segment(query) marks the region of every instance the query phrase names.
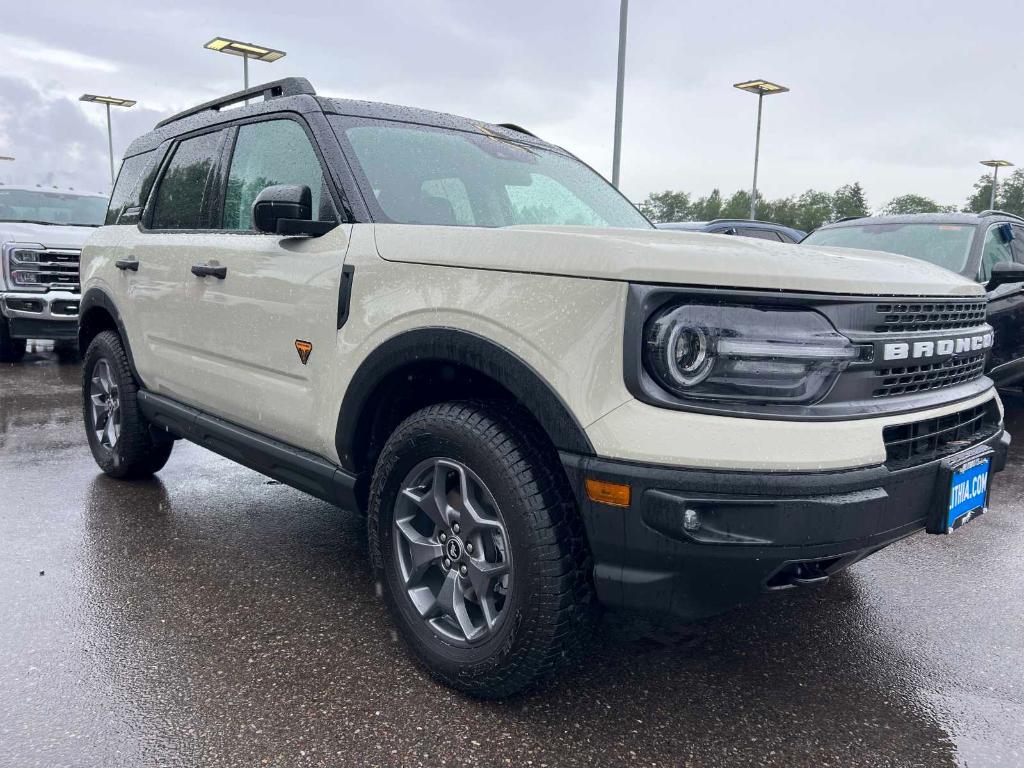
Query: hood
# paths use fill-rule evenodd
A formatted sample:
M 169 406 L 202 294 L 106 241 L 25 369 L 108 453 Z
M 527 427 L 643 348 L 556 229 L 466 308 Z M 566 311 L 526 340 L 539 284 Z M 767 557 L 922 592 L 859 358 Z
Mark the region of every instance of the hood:
M 919 260 L 887 253 L 846 248 L 793 245 L 735 236 L 676 231 L 553 226 L 522 226 L 497 229 L 447 226 L 376 224 L 374 231 L 379 255 L 387 260 L 458 267 L 547 274 L 633 282 L 880 296 L 982 296 L 985 291 L 980 285 L 947 270 Z
M 43 245 L 49 248 L 59 248 L 80 249 L 90 235 L 97 230 L 93 227 L 60 225 L 48 225 L 0 221 L 0 245 L 12 242 Z

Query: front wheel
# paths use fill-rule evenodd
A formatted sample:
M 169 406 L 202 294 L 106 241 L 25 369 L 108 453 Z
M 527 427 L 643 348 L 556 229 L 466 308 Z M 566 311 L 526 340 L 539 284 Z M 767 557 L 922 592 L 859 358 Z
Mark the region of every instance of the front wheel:
M 112 331 L 104 331 L 95 337 L 87 350 L 83 363 L 83 414 L 88 441 L 95 460 L 105 473 L 115 478 L 128 479 L 146 477 L 160 470 L 166 463 L 173 447 L 171 439 L 156 440 L 140 410 L 137 400 L 138 385 L 132 374 L 124 347 L 118 334 Z
M 371 557 L 388 606 L 415 657 L 436 679 L 483 699 L 506 697 L 549 677 L 580 649 L 592 626 L 595 611 L 589 558 L 578 513 L 556 452 L 525 415 L 501 405 L 453 402 L 427 407 L 407 418 L 387 441 L 373 476 L 368 522 Z

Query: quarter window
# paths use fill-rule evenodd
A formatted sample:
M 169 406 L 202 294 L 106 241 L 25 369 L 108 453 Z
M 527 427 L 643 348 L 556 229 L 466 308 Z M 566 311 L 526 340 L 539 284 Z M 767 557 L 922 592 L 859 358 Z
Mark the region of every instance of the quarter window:
M 155 229 L 203 229 L 206 221 L 206 205 L 222 137 L 222 132 L 215 132 L 188 139 L 179 144 L 161 180 L 157 194 L 151 226 Z
M 232 230 L 252 230 L 252 205 L 259 193 L 268 186 L 284 184 L 309 186 L 312 194 L 312 215 L 314 220 L 333 221 L 337 219 L 326 186 L 321 164 L 303 128 L 293 120 L 281 119 L 240 126 L 238 131 L 229 174 L 224 209 L 223 229 Z
M 124 159 L 110 199 L 105 221 L 107 225 L 137 223 L 141 209 L 145 202 L 154 181 L 158 166 L 155 162 L 157 151 L 153 150 Z
M 979 281 L 986 284 L 991 276 L 992 269 L 997 263 L 1013 261 L 1012 248 L 1012 240 L 1006 240 L 1006 234 L 1011 232 L 1010 226 L 1005 224 L 996 224 L 987 230 L 984 242 L 979 275 Z

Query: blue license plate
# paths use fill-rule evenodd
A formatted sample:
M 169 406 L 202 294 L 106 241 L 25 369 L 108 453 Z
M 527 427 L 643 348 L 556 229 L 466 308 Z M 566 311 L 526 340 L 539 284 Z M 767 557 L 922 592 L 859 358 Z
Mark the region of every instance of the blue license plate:
M 959 527 L 985 511 L 987 507 L 988 482 L 991 461 L 990 456 L 973 460 L 961 466 L 954 471 L 951 480 L 946 523 L 947 532 Z

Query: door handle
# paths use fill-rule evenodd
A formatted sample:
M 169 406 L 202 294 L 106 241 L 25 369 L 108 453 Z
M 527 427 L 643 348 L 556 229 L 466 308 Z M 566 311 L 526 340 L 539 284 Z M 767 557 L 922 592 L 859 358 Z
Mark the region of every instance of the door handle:
M 191 268 L 191 273 L 196 276 L 201 277 L 211 276 L 220 279 L 226 279 L 227 268 L 223 266 L 193 265 Z
M 119 270 L 126 271 L 138 271 L 139 267 L 139 261 L 135 259 L 130 259 L 126 260 L 116 260 L 115 265 Z

